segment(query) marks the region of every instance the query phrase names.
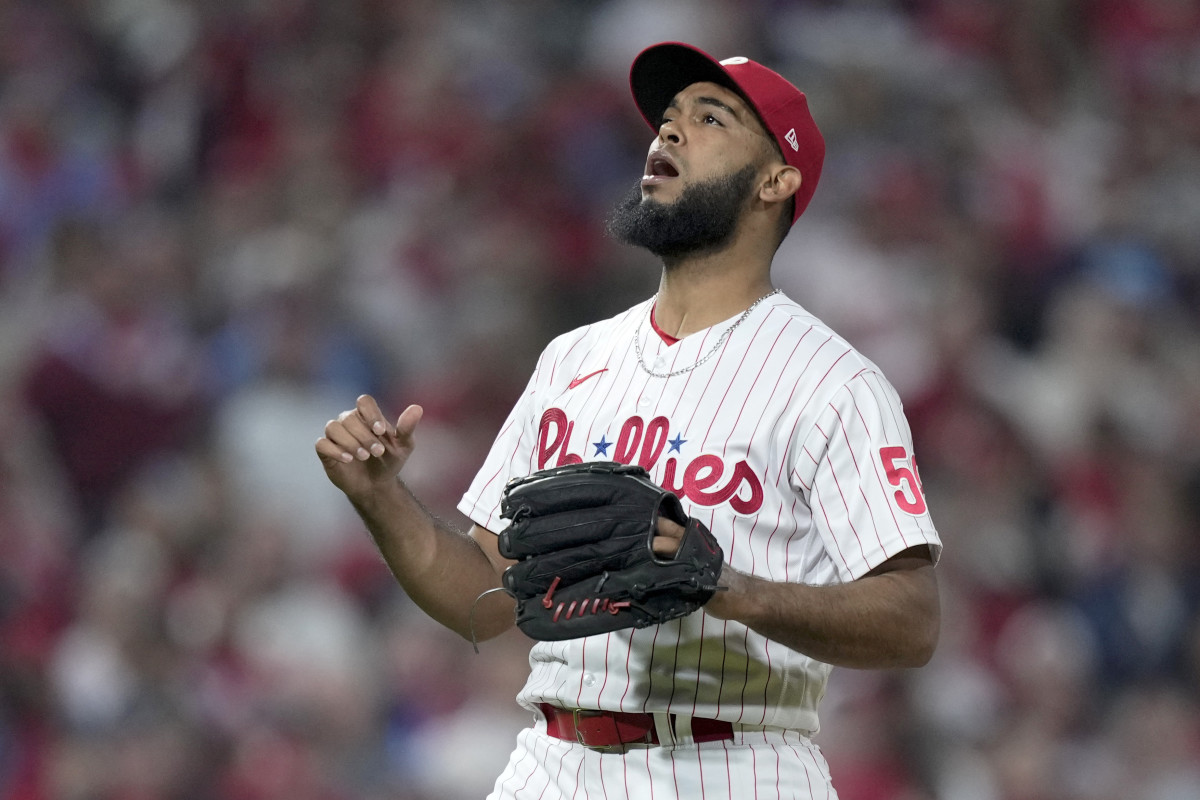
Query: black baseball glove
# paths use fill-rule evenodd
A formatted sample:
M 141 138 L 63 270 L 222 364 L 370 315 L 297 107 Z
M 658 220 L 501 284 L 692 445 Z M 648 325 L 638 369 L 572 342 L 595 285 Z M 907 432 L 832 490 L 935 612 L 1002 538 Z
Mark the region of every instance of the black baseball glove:
M 655 484 L 642 467 L 609 462 L 587 462 L 540 471 L 508 482 L 501 505 L 502 516 L 513 521 L 499 536 L 499 551 L 504 557 L 519 560 L 504 572 L 503 586 L 517 598 L 517 624 L 528 636 L 540 640 L 562 640 L 629 628 L 641 628 L 691 614 L 713 596 L 724 561 L 722 550 L 706 526 L 687 516 L 677 496 Z M 651 548 L 659 515 L 686 527 L 676 555 L 668 560 L 655 555 Z

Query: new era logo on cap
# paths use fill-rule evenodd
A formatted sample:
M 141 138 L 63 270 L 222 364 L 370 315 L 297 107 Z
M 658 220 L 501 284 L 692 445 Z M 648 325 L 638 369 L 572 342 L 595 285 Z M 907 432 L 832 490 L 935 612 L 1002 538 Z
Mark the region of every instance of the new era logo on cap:
M 775 140 L 785 161 L 799 170 L 803 179 L 795 197 L 793 223 L 808 205 L 820 177 L 825 153 L 824 140 L 809 111 L 806 95 L 781 75 L 743 56 L 728 58 L 720 61 L 690 45 L 676 42 L 664 42 L 647 48 L 636 57 L 630 71 L 630 83 L 636 103 L 650 127 L 657 131 L 664 111 L 677 93 L 693 83 L 709 81 L 728 88 L 743 97 L 757 114 L 765 129 Z

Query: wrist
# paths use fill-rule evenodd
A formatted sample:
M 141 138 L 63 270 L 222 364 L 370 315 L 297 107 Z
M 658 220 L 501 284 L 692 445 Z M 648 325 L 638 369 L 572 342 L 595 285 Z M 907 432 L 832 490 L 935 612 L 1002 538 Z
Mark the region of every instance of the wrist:
M 756 578 L 741 572 L 726 564 L 722 569 L 718 581 L 718 590 L 704 607 L 706 612 L 715 617 L 742 621 L 747 616 L 754 597 L 752 589 Z
M 347 491 L 346 495 L 353 508 L 365 521 L 394 514 L 398 506 L 404 505 L 404 500 L 412 495 L 397 476 L 389 479 L 370 483 L 354 491 Z

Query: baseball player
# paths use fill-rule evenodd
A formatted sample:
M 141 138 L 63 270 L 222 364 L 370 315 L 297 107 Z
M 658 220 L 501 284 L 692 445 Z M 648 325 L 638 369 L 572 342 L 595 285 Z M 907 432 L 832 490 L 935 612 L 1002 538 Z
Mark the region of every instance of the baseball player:
M 517 561 L 501 555 L 531 523 L 510 507 L 509 485 L 527 475 L 595 465 L 628 465 L 679 498 L 683 516 L 660 515 L 648 535 L 652 560 L 662 565 L 688 551 L 721 562 L 700 603 L 659 619 L 590 635 L 545 636 L 531 647 L 531 673 L 517 700 L 534 714 L 491 798 L 681 797 L 836 798 L 825 761 L 811 737 L 819 729 L 818 708 L 832 667 L 885 668 L 921 666 L 931 657 L 940 627 L 934 566 L 942 548 L 927 508 L 901 403 L 878 368 L 796 302 L 771 287 L 770 268 L 775 249 L 808 205 L 821 173 L 825 145 L 801 91 L 773 71 L 744 57 L 719 61 L 684 43 L 662 43 L 644 50 L 633 62 L 630 82 L 637 107 L 655 132 L 641 181 L 611 217 L 610 233 L 658 254 L 664 264 L 656 296 L 614 317 L 562 335 L 550 343 L 459 507 L 475 524 L 464 534 L 429 515 L 397 477 L 411 454 L 422 409 L 409 405 L 392 424 L 369 395 L 331 422 L 315 446 L 329 477 L 353 502 L 403 589 L 432 617 L 472 641 L 493 637 L 514 625 L 514 599 L 501 590 Z M 560 574 L 542 597 L 516 609 L 557 631 L 571 615 L 608 622 L 599 600 L 566 609 L 553 599 Z M 693 531 L 701 531 L 708 549 L 688 545 Z

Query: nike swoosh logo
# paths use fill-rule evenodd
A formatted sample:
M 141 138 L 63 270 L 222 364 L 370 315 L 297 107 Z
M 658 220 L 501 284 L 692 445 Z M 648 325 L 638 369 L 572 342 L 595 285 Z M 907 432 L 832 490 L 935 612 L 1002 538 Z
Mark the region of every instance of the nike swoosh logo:
M 568 385 L 567 390 L 573 389 L 591 378 L 604 372 L 608 371 L 608 368 L 602 368 L 586 375 L 574 378 Z

